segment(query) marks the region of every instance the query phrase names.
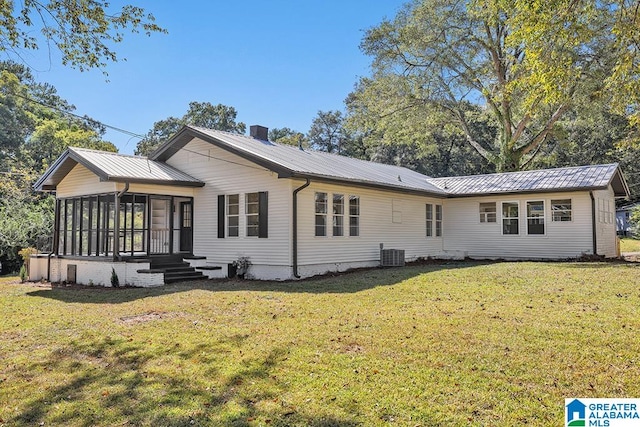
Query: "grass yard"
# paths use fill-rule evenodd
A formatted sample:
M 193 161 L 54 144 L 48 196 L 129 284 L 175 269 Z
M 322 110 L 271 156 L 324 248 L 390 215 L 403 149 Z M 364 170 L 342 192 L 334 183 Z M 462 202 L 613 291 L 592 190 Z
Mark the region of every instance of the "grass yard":
M 0 277 L 0 425 L 13 426 L 148 426 L 278 425 L 346 426 L 367 425 L 436 426 L 557 426 L 563 424 L 564 397 L 640 397 L 640 265 L 617 263 L 494 263 L 463 262 L 360 272 L 293 283 L 247 282 L 200 282 L 153 289 L 77 289 L 18 283 L 15 279 Z
M 640 252 L 640 240 L 638 240 L 631 238 L 621 238 L 620 241 L 620 250 L 622 253 L 627 252 Z

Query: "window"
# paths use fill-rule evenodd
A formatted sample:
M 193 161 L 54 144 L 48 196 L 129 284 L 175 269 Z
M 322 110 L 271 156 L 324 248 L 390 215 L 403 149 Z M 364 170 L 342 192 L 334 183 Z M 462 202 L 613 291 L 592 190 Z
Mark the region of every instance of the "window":
M 544 213 L 544 201 L 528 201 L 527 204 L 527 233 L 531 235 L 541 235 L 545 234 Z
M 598 200 L 599 210 L 599 221 L 602 223 L 611 223 L 611 214 L 609 201 L 606 199 L 599 198 Z
M 257 237 L 259 233 L 259 193 L 247 193 L 245 196 L 245 204 L 246 226 L 246 236 L 251 237 Z
M 326 236 L 327 218 L 327 193 L 319 192 L 315 192 L 315 236 Z
M 558 200 L 551 200 L 552 222 L 563 222 L 572 220 L 572 204 L 571 199 L 562 199 Z
M 436 237 L 441 237 L 442 235 L 442 205 L 435 205 L 436 216 L 435 227 L 435 233 Z
M 359 236 L 359 219 L 360 211 L 359 196 L 349 196 L 349 236 Z
M 333 194 L 333 236 L 344 236 L 344 195 L 340 194 Z
M 227 195 L 227 237 L 239 237 L 239 194 L 234 195 Z
M 433 235 L 433 205 L 431 204 L 426 204 L 426 236 L 428 237 L 432 237 Z
M 495 202 L 490 202 L 488 203 L 480 203 L 479 205 L 480 223 L 496 223 L 497 219 L 497 211 Z
M 515 235 L 519 234 L 519 206 L 517 202 L 502 202 L 502 216 L 503 234 L 508 235 Z
M 392 199 L 392 223 L 402 223 L 402 216 L 403 204 L 402 200 Z

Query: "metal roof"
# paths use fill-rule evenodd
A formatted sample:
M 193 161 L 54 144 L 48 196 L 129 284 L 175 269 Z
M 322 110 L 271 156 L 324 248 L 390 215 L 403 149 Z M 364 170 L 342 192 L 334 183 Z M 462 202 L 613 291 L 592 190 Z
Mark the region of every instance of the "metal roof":
M 280 177 L 299 177 L 341 182 L 359 185 L 371 186 L 445 196 L 445 192 L 428 182 L 429 177 L 403 167 L 372 162 L 314 150 L 302 150 L 297 147 L 254 138 L 249 136 L 191 126 L 185 126 L 180 132 L 151 155 L 151 159 L 166 160 L 183 147 L 195 137 L 213 144 L 278 173 Z
M 605 189 L 611 184 L 617 197 L 625 197 L 629 196 L 628 188 L 617 164 L 584 166 L 493 174 L 442 178 L 430 178 L 429 182 L 451 195 L 458 196 L 483 195 L 491 194 L 564 191 L 594 189 Z
M 94 173 L 103 181 L 158 184 L 184 186 L 203 186 L 204 183 L 179 170 L 172 167 L 163 162 L 154 161 L 145 157 L 119 154 L 82 148 L 69 147 L 33 186 L 37 190 L 54 190 L 59 183 L 73 168 L 76 164 L 80 164 Z
M 389 189 L 396 191 L 414 192 L 442 197 L 464 197 L 480 195 L 604 189 L 611 185 L 617 197 L 628 197 L 629 190 L 617 164 L 587 166 L 457 177 L 433 178 L 402 167 L 366 161 L 329 153 L 301 149 L 297 147 L 258 139 L 249 136 L 190 126 L 185 126 L 173 137 L 154 152 L 149 158 L 78 148 L 68 148 L 33 186 L 38 190 L 52 190 L 79 162 L 105 181 L 138 182 L 185 186 L 203 186 L 204 183 L 164 162 L 196 137 L 277 173 L 279 177 L 310 178 L 317 180 Z

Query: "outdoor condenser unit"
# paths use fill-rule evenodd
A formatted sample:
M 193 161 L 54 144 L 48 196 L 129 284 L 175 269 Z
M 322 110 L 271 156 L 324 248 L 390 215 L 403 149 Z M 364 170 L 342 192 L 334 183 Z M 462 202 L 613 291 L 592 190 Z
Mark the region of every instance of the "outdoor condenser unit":
M 382 244 L 380 244 L 380 262 L 382 267 L 399 267 L 405 265 L 405 250 L 391 249 L 384 249 Z

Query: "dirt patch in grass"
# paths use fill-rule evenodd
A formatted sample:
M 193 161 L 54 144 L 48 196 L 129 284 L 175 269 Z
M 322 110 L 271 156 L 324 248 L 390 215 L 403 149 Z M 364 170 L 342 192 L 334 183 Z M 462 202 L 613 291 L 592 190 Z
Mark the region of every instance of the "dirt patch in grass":
M 122 317 L 119 319 L 121 323 L 128 325 L 133 325 L 153 321 L 167 319 L 172 319 L 178 317 L 184 317 L 186 313 L 176 312 L 157 312 L 153 311 L 147 313 L 129 316 Z

